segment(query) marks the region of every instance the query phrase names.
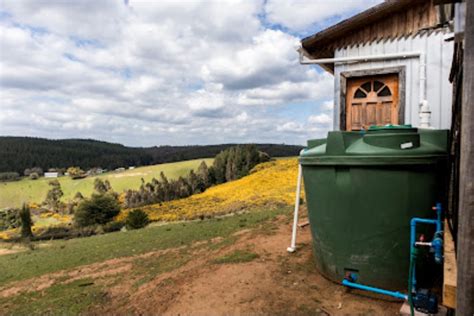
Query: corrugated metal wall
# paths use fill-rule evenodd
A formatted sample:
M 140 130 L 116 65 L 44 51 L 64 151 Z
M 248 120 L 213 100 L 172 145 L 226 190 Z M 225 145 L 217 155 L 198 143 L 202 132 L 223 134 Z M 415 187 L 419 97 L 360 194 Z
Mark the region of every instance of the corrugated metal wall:
M 448 42 L 444 41 L 446 30 L 430 31 L 426 31 L 412 37 L 369 43 L 369 44 L 336 50 L 335 57 L 341 57 L 373 55 L 416 51 L 425 52 L 426 56 L 427 82 L 427 97 L 431 110 L 431 125 L 435 128 L 449 129 L 451 122 L 452 89 L 449 79 L 453 50 L 453 41 Z M 395 60 L 335 65 L 335 96 L 334 129 L 339 131 L 340 87 L 340 73 L 342 72 L 403 66 L 405 67 L 405 99 L 405 124 L 411 124 L 419 127 L 419 58 L 410 58 L 402 60 Z

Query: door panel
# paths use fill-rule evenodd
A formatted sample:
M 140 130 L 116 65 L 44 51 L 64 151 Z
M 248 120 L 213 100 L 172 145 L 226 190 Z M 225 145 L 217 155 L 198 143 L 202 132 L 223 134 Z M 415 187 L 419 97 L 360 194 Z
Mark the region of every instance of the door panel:
M 391 74 L 387 75 L 382 75 L 352 78 L 347 80 L 346 109 L 346 130 L 356 130 L 367 129 L 372 125 L 399 124 L 399 99 L 398 74 Z

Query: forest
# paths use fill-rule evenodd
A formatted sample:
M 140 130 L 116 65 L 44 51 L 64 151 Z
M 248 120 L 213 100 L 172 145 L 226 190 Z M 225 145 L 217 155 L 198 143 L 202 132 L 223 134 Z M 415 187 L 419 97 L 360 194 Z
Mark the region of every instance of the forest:
M 123 145 L 88 139 L 75 139 L 53 140 L 40 138 L 22 137 L 0 137 L 0 172 L 16 172 L 23 176 L 26 169 L 37 167 L 47 170 L 53 168 L 67 168 L 73 166 L 78 166 L 85 170 L 97 167 L 110 170 L 121 167 L 134 166 L 140 166 L 194 159 L 213 157 L 223 150 L 236 145 L 234 144 L 179 146 L 129 147 Z M 279 144 L 256 144 L 258 150 L 264 152 L 273 157 L 296 156 L 303 146 Z

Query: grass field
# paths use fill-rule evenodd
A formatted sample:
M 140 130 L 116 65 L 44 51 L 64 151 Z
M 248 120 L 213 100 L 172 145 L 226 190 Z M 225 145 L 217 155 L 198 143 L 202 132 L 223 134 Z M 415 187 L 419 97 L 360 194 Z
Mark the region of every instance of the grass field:
M 142 177 L 145 181 L 149 181 L 154 177 L 159 178 L 159 174 L 163 171 L 170 180 L 186 174 L 192 169 L 196 169 L 203 160 L 209 165 L 212 164 L 213 159 L 197 159 L 195 160 L 141 167 L 117 173 L 111 172 L 98 176 L 99 178 L 109 180 L 114 190 L 119 193 L 126 189 L 136 189 L 140 186 Z M 41 178 L 37 180 L 24 179 L 14 182 L 0 183 L 0 208 L 11 207 L 17 207 L 26 202 L 30 202 L 39 203 L 43 201 L 49 189 L 48 183 L 51 179 Z M 77 192 L 81 192 L 84 196 L 88 196 L 92 193 L 94 180 L 97 177 L 89 177 L 84 179 L 74 180 L 68 177 L 58 178 L 64 193 L 63 200 L 66 201 L 74 197 Z
M 115 275 L 114 282 L 124 282 L 133 278 L 135 289 L 151 281 L 159 275 L 178 268 L 192 260 L 197 243 L 204 249 L 217 249 L 216 247 L 226 247 L 235 242 L 236 238 L 231 235 L 238 231 L 266 227 L 279 215 L 285 214 L 289 218 L 290 208 L 275 208 L 277 209 L 260 210 L 225 218 L 216 218 L 208 220 L 148 227 L 144 229 L 69 240 L 51 241 L 44 247 L 12 254 L 0 256 L 0 290 L 12 282 L 29 279 L 60 271 L 64 273 L 85 265 L 102 262 L 109 259 L 128 257 L 134 268 L 127 275 Z M 106 304 L 107 297 L 103 294 L 107 289 L 101 282 L 100 278 L 81 277 L 67 281 L 68 277 L 65 274 L 44 290 L 23 292 L 11 297 L 0 297 L 0 310 L 11 315 L 77 314 L 87 312 L 88 307 Z M 213 264 L 239 263 L 251 261 L 259 257 L 255 254 L 245 251 L 237 251 L 219 258 Z M 164 251 L 168 249 L 180 249 L 176 252 L 164 253 L 158 256 L 139 256 L 152 251 Z M 220 239 L 218 243 L 211 240 Z M 108 266 L 104 269 L 112 268 Z
M 250 213 L 222 218 L 216 218 L 208 220 L 153 226 L 143 229 L 124 232 L 118 232 L 84 238 L 79 238 L 68 240 L 57 240 L 48 242 L 46 246 L 39 247 L 33 251 L 29 250 L 22 252 L 0 256 L 0 287 L 8 282 L 26 279 L 52 272 L 68 269 L 109 259 L 137 255 L 151 251 L 189 245 L 194 242 L 209 240 L 216 237 L 231 238 L 231 234 L 238 230 L 251 227 L 275 217 L 279 214 L 289 214 L 290 208 L 286 207 L 260 211 L 256 210 Z M 0 248 L 8 247 L 9 243 L 0 243 Z M 232 257 L 223 259 L 231 261 L 236 259 Z M 242 261 L 248 260 L 246 256 Z

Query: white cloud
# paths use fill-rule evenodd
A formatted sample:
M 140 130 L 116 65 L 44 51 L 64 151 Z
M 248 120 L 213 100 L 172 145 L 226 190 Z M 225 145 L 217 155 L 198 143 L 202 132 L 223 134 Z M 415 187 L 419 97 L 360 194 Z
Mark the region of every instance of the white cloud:
M 326 1 L 304 0 L 289 0 L 285 1 L 277 0 L 268 0 L 265 7 L 266 18 L 272 23 L 281 25 L 295 31 L 301 31 L 315 24 L 319 24 L 332 17 L 342 17 L 355 12 L 364 10 L 384 0 L 338 0 Z
M 332 122 L 332 118 L 328 115 L 324 113 L 321 114 L 309 116 L 308 121 L 308 122 L 312 124 L 323 125 L 330 125 Z
M 322 105 L 321 106 L 322 109 L 326 111 L 333 111 L 334 107 L 334 101 L 332 100 L 324 101 Z
M 311 102 L 322 112 L 329 109 L 324 101 L 332 98 L 333 77 L 312 67 L 299 65 L 296 50 L 300 36 L 269 28 L 262 19 L 263 13 L 267 12 L 267 19 L 280 20 L 274 2 L 238 0 L 225 2 L 215 0 L 186 2 L 172 1 L 97 1 L 0 1 L 0 6 L 6 13 L 0 17 L 0 122 L 0 135 L 23 135 L 58 138 L 75 137 L 95 138 L 135 145 L 182 144 L 236 142 L 303 142 L 317 130 L 309 124 L 283 120 L 277 111 L 285 104 Z M 312 19 L 317 22 L 321 15 L 315 11 Z

